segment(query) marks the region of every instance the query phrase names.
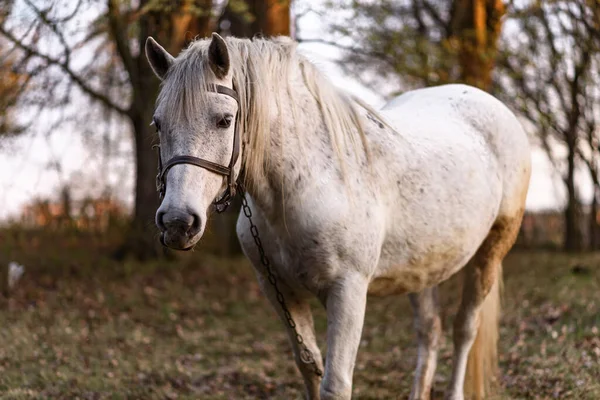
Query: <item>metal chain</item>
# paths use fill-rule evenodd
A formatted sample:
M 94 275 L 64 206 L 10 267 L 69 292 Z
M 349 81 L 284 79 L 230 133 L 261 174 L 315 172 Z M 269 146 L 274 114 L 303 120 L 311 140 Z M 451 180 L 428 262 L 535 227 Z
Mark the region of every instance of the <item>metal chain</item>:
M 275 290 L 276 298 L 282 309 L 288 325 L 293 331 L 297 342 L 300 348 L 300 358 L 302 362 L 313 366 L 315 374 L 320 377 L 323 376 L 323 372 L 319 369 L 312 353 L 306 345 L 303 338 L 298 331 L 294 320 L 286 305 L 284 297 L 278 286 L 277 280 L 273 271 L 269 260 L 264 250 L 257 228 L 252 219 L 252 211 L 249 206 L 244 192 L 242 191 L 241 195 L 242 209 L 250 224 L 250 230 L 260 255 L 260 260 L 266 271 L 268 280 Z

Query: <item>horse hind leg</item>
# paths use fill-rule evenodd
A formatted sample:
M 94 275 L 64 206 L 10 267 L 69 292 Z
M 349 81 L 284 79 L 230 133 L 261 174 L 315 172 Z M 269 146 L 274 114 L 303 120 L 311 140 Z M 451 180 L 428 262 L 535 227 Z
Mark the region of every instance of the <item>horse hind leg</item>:
M 449 387 L 445 397 L 448 400 L 463 400 L 466 392 L 469 399 L 483 399 L 494 380 L 497 368 L 497 353 L 498 323 L 500 308 L 500 292 L 502 277 L 501 262 L 516 240 L 523 212 L 519 211 L 514 217 L 499 217 L 484 241 L 474 256 L 466 266 L 462 301 L 454 323 L 454 348 L 453 371 Z
M 418 343 L 418 356 L 413 388 L 410 396 L 410 400 L 429 400 L 434 376 L 436 369 L 440 335 L 441 335 L 441 320 L 439 312 L 438 289 L 437 287 L 428 288 L 419 293 L 412 293 L 408 295 L 411 302 L 414 313 L 414 322 Z

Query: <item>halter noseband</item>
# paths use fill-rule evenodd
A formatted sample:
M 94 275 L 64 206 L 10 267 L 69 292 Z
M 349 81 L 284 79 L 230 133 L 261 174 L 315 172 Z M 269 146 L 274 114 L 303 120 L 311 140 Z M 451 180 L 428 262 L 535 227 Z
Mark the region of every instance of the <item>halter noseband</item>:
M 158 150 L 158 173 L 156 179 L 156 185 L 161 201 L 166 193 L 166 176 L 169 170 L 174 166 L 180 164 L 189 164 L 197 166 L 223 176 L 227 177 L 227 187 L 224 192 L 218 199 L 213 202 L 216 208 L 217 212 L 221 213 L 229 206 L 231 199 L 236 195 L 236 181 L 234 175 L 234 168 L 240 153 L 240 140 L 238 127 L 239 107 L 239 99 L 236 91 L 227 87 L 220 85 L 213 85 L 208 88 L 208 91 L 226 95 L 231 97 L 238 102 L 238 110 L 235 123 L 234 131 L 233 148 L 229 166 L 225 166 L 203 159 L 192 156 L 185 155 L 172 157 L 163 167 L 162 163 L 160 145 L 154 145 Z

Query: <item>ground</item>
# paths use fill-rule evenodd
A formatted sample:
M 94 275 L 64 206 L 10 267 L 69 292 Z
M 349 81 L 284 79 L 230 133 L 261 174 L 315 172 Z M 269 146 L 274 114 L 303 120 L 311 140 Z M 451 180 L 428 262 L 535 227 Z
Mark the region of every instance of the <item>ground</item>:
M 0 399 L 302 399 L 303 389 L 283 328 L 259 290 L 249 264 L 242 258 L 220 258 L 203 251 L 202 245 L 195 253 L 180 255 L 167 262 L 116 261 L 108 257 L 110 248 L 101 237 L 74 234 L 58 236 L 9 230 L 0 231 L 0 264 L 5 274 L 5 264 L 13 258 L 28 269 L 15 290 L 0 297 Z M 504 312 L 501 324 L 499 399 L 600 399 L 600 254 L 570 255 L 547 251 L 513 251 L 505 262 Z M 354 399 L 407 399 L 415 362 L 415 342 L 409 303 L 406 296 L 370 299 L 354 379 Z M 451 321 L 456 308 L 458 279 L 453 279 L 442 287 L 443 321 L 445 333 L 436 380 L 436 399 L 440 397 L 449 375 L 451 352 Z M 319 340 L 323 348 L 326 324 L 324 311 L 314 302 Z

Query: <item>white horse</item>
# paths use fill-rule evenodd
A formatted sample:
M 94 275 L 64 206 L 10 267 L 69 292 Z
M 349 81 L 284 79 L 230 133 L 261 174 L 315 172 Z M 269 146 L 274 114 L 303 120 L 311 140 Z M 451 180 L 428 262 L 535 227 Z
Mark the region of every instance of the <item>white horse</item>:
M 418 343 L 418 359 L 411 399 L 429 399 L 436 366 L 441 326 L 436 299 L 436 286 L 464 268 L 465 277 L 462 301 L 454 326 L 453 372 L 445 399 L 482 398 L 495 369 L 501 262 L 515 241 L 522 218 L 530 174 L 530 152 L 527 137 L 515 116 L 499 101 L 480 90 L 464 85 L 450 85 L 413 91 L 391 100 L 379 113 L 335 89 L 308 60 L 297 53 L 295 43 L 288 38 L 254 39 L 222 38 L 214 33 L 212 39 L 198 40 L 175 59 L 150 37 L 146 44 L 146 54 L 155 73 L 163 82 L 153 119 L 159 131 L 163 164 L 174 157 L 211 161 L 211 165 L 180 160 L 163 168 L 164 198 L 157 213 L 157 224 L 163 233 L 163 244 L 176 249 L 187 249 L 199 241 L 215 202 L 240 177 L 246 181 L 248 203 L 289 315 L 280 306 L 250 230 L 250 223 L 241 213 L 236 227 L 243 249 L 255 267 L 262 290 L 284 321 L 294 320 L 286 325 L 309 399 L 350 399 L 352 392 L 353 371 L 362 330 L 368 294 L 381 295 L 408 293 L 414 308 Z M 328 324 L 326 364 L 323 378 L 314 372 L 323 368 L 309 305 L 309 296 L 316 296 L 326 308 Z M 241 158 L 231 156 L 237 151 L 234 136 L 241 135 Z M 314 366 L 307 362 L 304 344 L 314 357 Z M 296 332 L 303 336 L 303 345 L 296 338 Z

